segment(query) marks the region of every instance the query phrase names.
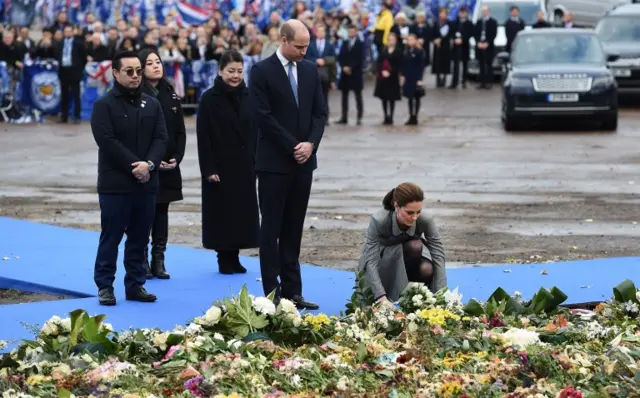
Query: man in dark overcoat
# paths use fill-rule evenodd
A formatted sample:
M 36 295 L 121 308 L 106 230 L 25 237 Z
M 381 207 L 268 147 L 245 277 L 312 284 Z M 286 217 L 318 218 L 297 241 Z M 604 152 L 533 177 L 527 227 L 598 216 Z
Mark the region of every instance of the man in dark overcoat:
M 98 181 L 97 188 L 101 212 L 101 231 L 95 266 L 94 279 L 98 289 L 98 300 L 101 305 L 116 305 L 113 285 L 117 268 L 118 247 L 125 233 L 127 237 L 124 250 L 125 282 L 126 300 L 149 302 L 156 301 L 156 296 L 147 292 L 143 287 L 146 281 L 146 274 L 144 266 L 144 249 L 147 245 L 154 219 L 156 196 L 159 184 L 158 169 L 166 150 L 168 136 L 161 106 L 156 99 L 142 92 L 141 82 L 143 70 L 136 52 L 123 52 L 116 55 L 111 63 L 115 81 L 112 89 L 94 103 L 91 119 L 91 129 L 98 148 Z
M 348 30 L 348 38 L 343 42 L 339 52 L 338 61 L 341 71 L 338 87 L 342 94 L 342 115 L 337 124 L 348 124 L 349 100 L 349 92 L 353 91 L 355 93 L 357 110 L 357 124 L 361 126 L 361 121 L 363 114 L 363 105 L 362 92 L 364 84 L 363 79 L 364 46 L 358 35 L 357 28 L 353 25 L 349 25 Z
M 453 24 L 454 33 L 453 38 L 453 52 L 452 56 L 453 60 L 453 76 L 449 87 L 452 89 L 456 89 L 460 79 L 460 66 L 462 66 L 462 87 L 466 89 L 466 83 L 468 79 L 468 64 L 470 53 L 470 40 L 473 35 L 474 25 L 468 18 L 468 9 L 464 7 L 460 8 L 457 20 Z

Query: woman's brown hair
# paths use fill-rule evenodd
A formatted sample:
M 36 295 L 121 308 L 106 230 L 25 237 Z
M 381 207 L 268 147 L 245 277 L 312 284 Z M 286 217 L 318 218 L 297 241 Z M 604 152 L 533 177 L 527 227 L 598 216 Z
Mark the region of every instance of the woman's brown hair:
M 405 182 L 388 192 L 385 196 L 382 202 L 384 209 L 390 211 L 394 210 L 394 203 L 397 203 L 401 207 L 405 206 L 409 203 L 416 202 L 422 202 L 424 199 L 424 192 L 418 185 L 409 182 Z

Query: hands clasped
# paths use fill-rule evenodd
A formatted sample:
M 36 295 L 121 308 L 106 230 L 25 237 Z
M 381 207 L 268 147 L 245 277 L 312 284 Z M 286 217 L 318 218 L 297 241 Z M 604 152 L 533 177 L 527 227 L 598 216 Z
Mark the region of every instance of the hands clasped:
M 313 145 L 309 142 L 301 142 L 294 147 L 294 157 L 298 164 L 302 164 L 306 163 L 311 156 L 313 152 Z
M 140 183 L 144 183 L 148 182 L 150 178 L 149 165 L 147 162 L 142 161 L 131 163 L 134 168 L 132 171 L 133 174 Z
M 176 168 L 177 164 L 177 163 L 176 159 L 170 159 L 169 162 L 161 161 L 160 168 L 161 171 L 166 171 L 171 170 Z

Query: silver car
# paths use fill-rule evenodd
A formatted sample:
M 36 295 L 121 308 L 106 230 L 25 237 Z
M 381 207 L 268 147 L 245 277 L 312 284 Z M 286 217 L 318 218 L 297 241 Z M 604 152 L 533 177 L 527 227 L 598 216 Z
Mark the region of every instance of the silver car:
M 546 8 L 548 9 L 549 21 L 558 26 L 562 26 L 564 17 L 567 12 L 571 12 L 573 16 L 573 22 L 576 26 L 585 27 L 594 27 L 597 23 L 607 12 L 620 5 L 633 3 L 638 1 L 630 0 L 547 0 Z

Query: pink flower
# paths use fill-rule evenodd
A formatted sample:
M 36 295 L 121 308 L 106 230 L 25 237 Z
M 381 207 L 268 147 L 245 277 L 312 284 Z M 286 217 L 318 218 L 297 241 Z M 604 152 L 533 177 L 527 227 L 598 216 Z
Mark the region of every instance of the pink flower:
M 170 358 L 174 356 L 174 354 L 180 350 L 184 349 L 184 347 L 180 345 L 174 345 L 176 346 L 171 346 L 161 361 L 155 362 L 153 364 L 153 368 L 158 368 L 163 363 L 167 362 Z

